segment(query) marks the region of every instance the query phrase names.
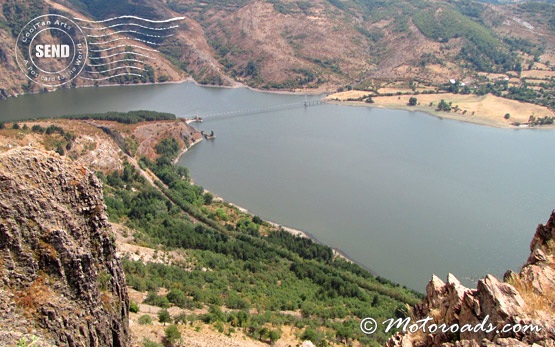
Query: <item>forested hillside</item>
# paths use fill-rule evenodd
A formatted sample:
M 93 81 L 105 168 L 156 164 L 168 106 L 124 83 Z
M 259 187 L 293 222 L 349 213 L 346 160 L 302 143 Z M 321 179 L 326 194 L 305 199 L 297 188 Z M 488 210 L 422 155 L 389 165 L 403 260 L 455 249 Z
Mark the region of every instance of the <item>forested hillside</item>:
M 222 333 L 231 334 L 240 331 L 255 340 L 276 342 L 283 332 L 291 330 L 299 341 L 311 340 L 318 346 L 333 344 L 360 342 L 366 345 L 379 345 L 385 342 L 386 335 L 383 331 L 371 336 L 365 336 L 358 330 L 358 323 L 362 317 L 380 317 L 404 316 L 408 313 L 406 304 L 417 303 L 419 295 L 379 277 L 336 255 L 329 247 L 318 244 L 305 237 L 295 236 L 213 197 L 201 188 L 190 183 L 186 169 L 172 166 L 173 158 L 179 151 L 179 145 L 169 137 L 158 144 L 155 149 L 161 155 L 155 162 L 144 158 L 138 162 L 142 168 L 153 171 L 161 181 L 157 181 L 157 187 L 150 186 L 132 165 L 126 164 L 123 171 L 102 175 L 109 217 L 114 222 L 123 224 L 135 232 L 132 238 L 134 244 L 159 250 L 160 254 L 167 254 L 175 250 L 186 250 L 186 257 L 180 261 L 146 262 L 125 257 L 123 262 L 128 285 L 139 292 L 149 292 L 143 303 L 167 309 L 171 307 L 181 308 L 182 312 L 171 315 L 172 322 L 193 324 L 202 323 L 213 326 Z
M 258 217 L 242 211 L 192 183 L 187 168 L 173 166 L 174 158 L 201 135 L 171 114 L 147 111 L 66 116 L 61 119 L 32 120 L 15 123 L 0 122 L 0 147 L 4 149 L 33 144 L 36 149 L 67 158 L 77 167 L 84 165 L 95 170 L 102 183 L 106 212 L 113 225 L 119 256 L 122 261 L 131 300 L 130 329 L 137 342 L 145 346 L 159 346 L 166 324 L 175 325 L 184 335 L 193 332 L 247 339 L 256 344 L 283 341 L 294 345 L 309 339 L 318 346 L 350 344 L 382 345 L 388 337 L 382 330 L 371 336 L 364 335 L 357 329 L 361 318 L 372 317 L 378 320 L 396 316 L 403 317 L 408 314 L 407 304 L 415 304 L 422 298 L 420 294 L 375 275 L 340 256 L 330 248 L 305 237 L 295 235 Z M 110 278 L 99 278 L 106 283 Z

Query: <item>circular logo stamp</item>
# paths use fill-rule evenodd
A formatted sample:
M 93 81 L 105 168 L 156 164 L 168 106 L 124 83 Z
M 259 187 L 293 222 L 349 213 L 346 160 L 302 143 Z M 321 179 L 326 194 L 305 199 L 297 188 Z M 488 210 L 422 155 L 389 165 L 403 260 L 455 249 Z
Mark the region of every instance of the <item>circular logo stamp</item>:
M 70 19 L 64 16 L 56 14 L 47 14 L 35 18 L 26 24 L 18 35 L 15 50 L 17 64 L 27 78 L 34 82 L 47 87 L 57 87 L 68 83 L 78 76 L 83 69 L 88 55 L 88 50 L 86 36 L 78 25 Z

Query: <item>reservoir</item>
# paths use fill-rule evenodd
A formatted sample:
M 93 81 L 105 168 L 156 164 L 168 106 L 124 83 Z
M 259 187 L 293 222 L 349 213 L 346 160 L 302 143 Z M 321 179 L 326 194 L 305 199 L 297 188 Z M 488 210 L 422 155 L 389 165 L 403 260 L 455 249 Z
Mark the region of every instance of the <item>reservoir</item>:
M 303 108 L 304 96 L 256 92 L 245 88 L 228 89 L 200 87 L 190 83 L 161 85 L 68 89 L 46 94 L 27 95 L 0 102 L 0 120 L 8 120 L 65 114 L 146 109 L 174 113 L 180 116 L 205 116 L 203 123 L 193 123 L 202 130 L 215 131 L 216 140 L 199 143 L 180 159 L 179 164 L 188 167 L 195 182 L 216 194 L 268 220 L 308 232 L 321 242 L 342 251 L 352 259 L 383 277 L 421 291 L 433 273 L 444 279 L 450 271 L 468 286 L 489 272 L 501 277 L 506 269 L 518 270 L 529 254 L 528 246 L 538 223 L 545 223 L 555 204 L 555 161 L 551 159 L 555 136 L 554 130 L 526 129 L 499 129 L 441 119 L 424 113 L 326 104 Z M 296 107 L 275 107 L 296 102 Z

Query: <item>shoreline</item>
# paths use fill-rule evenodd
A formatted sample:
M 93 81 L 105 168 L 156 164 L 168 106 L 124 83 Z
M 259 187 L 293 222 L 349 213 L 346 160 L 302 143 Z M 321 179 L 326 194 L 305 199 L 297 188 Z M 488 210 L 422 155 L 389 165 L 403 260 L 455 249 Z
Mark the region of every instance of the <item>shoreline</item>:
M 7 100 L 11 98 L 16 98 L 27 95 L 47 94 L 52 93 L 63 90 L 77 89 L 88 88 L 95 88 L 116 87 L 121 86 L 132 87 L 136 87 L 152 85 L 160 85 L 179 84 L 189 82 L 189 77 L 175 81 L 157 82 L 134 83 L 126 84 L 119 84 L 93 85 L 84 85 L 76 86 L 68 88 L 59 88 L 52 90 L 47 90 L 46 92 L 40 91 L 22 93 L 20 94 L 8 95 L 8 97 L 0 100 Z
M 367 94 L 369 92 L 357 91 L 330 94 L 323 99 L 324 103 L 342 106 L 363 107 L 380 109 L 397 110 L 412 112 L 421 112 L 425 114 L 442 120 L 447 119 L 474 125 L 503 129 L 510 129 L 514 130 L 527 129 L 550 130 L 555 129 L 555 125 L 551 124 L 530 126 L 528 122 L 529 115 L 537 115 L 538 119 L 544 116 L 551 117 L 555 116 L 553 111 L 543 106 L 495 96 L 488 94 L 481 96 L 446 93 L 438 94 L 413 94 L 386 96 L 372 96 L 373 103 L 368 103 L 364 101 L 352 100 Z M 447 112 L 438 110 L 431 104 L 436 105 L 443 99 L 454 104 L 454 110 Z M 414 106 L 408 106 L 409 97 L 418 97 L 419 103 Z M 502 117 L 505 113 L 511 115 L 509 120 Z M 521 125 L 513 125 L 517 122 Z
M 92 84 L 86 85 L 80 85 L 68 88 L 58 88 L 44 92 L 40 90 L 31 92 L 27 92 L 19 94 L 9 95 L 5 98 L 0 100 L 7 100 L 11 98 L 16 98 L 27 95 L 48 94 L 63 90 L 89 88 L 125 87 L 135 87 L 155 85 L 171 85 L 176 84 L 191 83 L 198 87 L 231 89 L 240 88 L 244 88 L 255 92 L 288 95 L 329 95 L 333 92 L 327 88 L 320 89 L 300 90 L 269 90 L 252 87 L 241 82 L 234 81 L 234 84 L 229 86 L 223 85 L 207 85 L 199 83 L 190 76 L 174 81 L 158 82 L 132 83 L 126 84 L 108 84 L 96 85 Z
M 201 136 L 200 138 L 194 141 L 183 149 L 174 160 L 173 163 L 173 165 L 177 165 L 181 157 L 189 151 L 189 149 L 193 148 L 194 146 L 203 141 L 203 137 Z M 194 128 L 198 133 L 198 129 L 197 129 L 193 127 Z
M 303 230 L 298 229 L 287 226 L 267 219 L 262 219 L 273 227 L 284 229 L 283 230 L 293 235 L 309 239 L 316 243 L 330 248 L 335 256 L 341 258 L 346 261 L 350 262 L 359 266 L 370 272 L 374 276 L 378 275 L 372 270 L 365 265 L 360 263 L 356 261 L 350 257 L 342 250 L 331 246 L 322 242 L 316 237 L 312 234 Z M 256 215 L 249 210 L 243 207 L 229 201 L 217 195 L 212 192 L 210 192 L 214 197 L 220 201 L 236 208 L 242 212 L 253 216 Z M 209 192 L 208 190 L 205 191 Z
M 378 96 L 374 97 L 374 103 L 367 103 L 363 101 L 346 100 L 342 100 L 336 97 L 337 94 L 341 94 L 346 92 L 337 93 L 332 91 L 327 86 L 321 89 L 301 90 L 267 90 L 249 86 L 240 82 L 236 82 L 231 86 L 204 85 L 199 83 L 189 76 L 176 81 L 158 82 L 154 82 L 131 84 L 111 84 L 95 86 L 93 85 L 84 85 L 71 88 L 108 87 L 115 87 L 124 86 L 137 87 L 151 85 L 163 85 L 191 83 L 198 87 L 234 89 L 237 88 L 244 88 L 255 92 L 282 95 L 321 95 L 323 103 L 344 106 L 365 107 L 381 109 L 409 111 L 410 112 L 421 112 L 439 119 L 447 119 L 480 126 L 484 126 L 502 129 L 543 129 L 548 130 L 555 129 L 555 125 L 546 125 L 528 126 L 527 124 L 528 118 L 527 114 L 524 118 L 515 111 L 515 117 L 511 117 L 510 121 L 503 119 L 492 118 L 486 114 L 470 115 L 459 114 L 455 112 L 441 112 L 424 105 L 409 106 L 404 102 L 387 100 L 391 96 Z M 55 90 L 44 93 L 40 91 L 20 94 L 10 96 L 4 100 L 26 95 L 46 94 L 64 89 L 72 89 L 70 88 L 60 88 Z M 523 106 L 533 108 L 542 106 L 531 103 L 520 102 Z M 500 97 L 498 98 L 507 105 L 517 101 Z M 396 96 L 395 94 L 395 98 L 415 96 L 421 98 L 427 94 L 422 94 L 408 95 Z M 448 94 L 444 94 L 446 98 L 453 97 L 453 95 Z M 514 121 L 522 124 L 518 126 L 513 125 Z M 478 96 L 472 95 L 478 101 Z M 551 110 L 551 115 L 555 115 Z M 459 97 L 463 95 L 457 94 Z
M 443 113 L 426 110 L 421 107 L 415 106 L 405 106 L 401 105 L 393 106 L 382 104 L 378 102 L 370 104 L 363 102 L 351 101 L 324 100 L 325 103 L 342 106 L 361 107 L 389 110 L 393 110 L 424 113 L 428 116 L 434 117 L 440 120 L 446 119 L 474 125 L 491 127 L 501 129 L 511 129 L 515 130 L 522 129 L 537 129 L 541 127 L 520 127 L 498 123 L 480 119 L 471 119 L 460 117 L 450 113 Z
M 345 252 L 339 248 L 335 248 L 327 244 L 322 242 L 312 234 L 306 231 L 287 226 L 267 219 L 262 220 L 274 227 L 283 229 L 285 231 L 293 235 L 309 239 L 318 244 L 328 247 L 332 250 L 334 257 L 338 257 L 346 261 L 357 265 L 366 270 L 375 277 L 379 276 L 378 274 L 367 266 L 353 259 Z M 255 214 L 248 209 L 227 200 L 211 191 L 204 188 L 204 191 L 213 195 L 215 200 L 231 206 L 248 215 L 255 216 Z M 181 157 L 186 154 L 188 150 L 198 143 L 202 142 L 202 137 L 200 140 L 196 141 L 178 155 L 174 161 L 174 165 L 177 165 Z M 196 184 L 192 178 L 191 183 Z

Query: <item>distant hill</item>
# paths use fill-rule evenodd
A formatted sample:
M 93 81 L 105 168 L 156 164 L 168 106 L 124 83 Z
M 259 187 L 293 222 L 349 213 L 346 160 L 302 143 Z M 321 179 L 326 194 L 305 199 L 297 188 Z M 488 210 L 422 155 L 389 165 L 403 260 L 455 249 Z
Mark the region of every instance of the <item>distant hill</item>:
M 56 12 L 98 20 L 120 15 L 133 15 L 150 19 L 161 19 L 177 16 L 185 16 L 174 36 L 155 40 L 156 47 L 166 57 L 152 63 L 150 75 L 142 77 L 108 79 L 95 84 L 159 82 L 177 80 L 190 76 L 201 84 L 232 85 L 237 82 L 264 89 L 324 88 L 328 90 L 347 85 L 364 86 L 379 80 L 417 80 L 435 84 L 444 83 L 450 79 L 477 79 L 477 72 L 494 73 L 519 72 L 535 62 L 553 61 L 555 22 L 555 5 L 549 3 L 500 1 L 424 0 L 413 1 L 399 0 L 267 0 L 201 1 L 179 0 L 166 1 L 48 0 L 0 0 L 2 11 L 0 15 L 0 85 L 4 96 L 38 90 L 37 86 L 30 85 L 15 65 L 12 48 L 15 35 L 29 19 L 41 13 Z M 87 85 L 84 81 L 76 81 L 75 85 Z

